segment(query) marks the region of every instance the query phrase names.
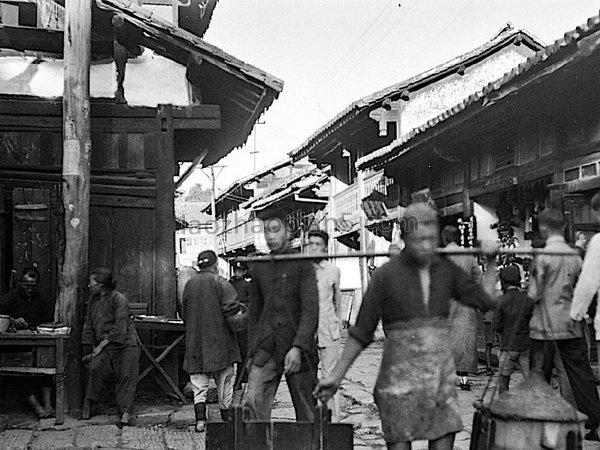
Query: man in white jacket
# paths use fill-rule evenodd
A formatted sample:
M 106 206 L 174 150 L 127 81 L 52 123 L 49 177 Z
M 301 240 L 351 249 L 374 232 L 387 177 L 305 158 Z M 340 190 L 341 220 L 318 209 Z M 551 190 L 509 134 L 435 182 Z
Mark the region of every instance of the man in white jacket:
M 583 263 L 581 272 L 574 291 L 570 314 L 571 318 L 576 321 L 580 321 L 587 317 L 587 311 L 594 297 L 600 291 L 600 233 L 596 233 L 592 238 L 588 245 Z M 593 220 L 600 225 L 600 191 L 591 198 L 591 213 Z M 595 341 L 600 340 L 600 308 L 598 308 L 594 320 L 594 327 L 596 331 Z
M 314 262 L 315 271 L 319 296 L 319 321 L 317 336 L 320 365 L 323 379 L 328 377 L 332 372 L 340 356 L 341 334 L 341 326 L 338 314 L 341 302 L 340 277 L 340 270 L 326 259 L 329 239 L 329 235 L 325 231 L 314 230 L 309 232 L 309 253 L 316 255 L 323 255 L 323 259 Z M 328 402 L 327 407 L 332 411 L 331 422 L 339 422 L 341 410 L 339 393 L 336 393 Z
M 588 245 L 584 261 L 582 266 L 582 270 L 575 288 L 571 310 L 571 318 L 577 321 L 582 320 L 586 315 L 594 296 L 600 289 L 600 233 L 596 233 L 592 238 Z M 600 224 L 600 191 L 592 197 L 591 204 L 591 214 L 594 221 Z M 597 312 L 594 322 L 596 333 L 596 340 L 600 340 L 600 314 Z

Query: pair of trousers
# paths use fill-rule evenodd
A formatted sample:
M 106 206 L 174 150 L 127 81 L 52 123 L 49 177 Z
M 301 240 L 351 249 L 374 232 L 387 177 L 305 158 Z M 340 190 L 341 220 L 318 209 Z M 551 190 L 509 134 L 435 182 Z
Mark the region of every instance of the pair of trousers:
M 249 373 L 245 403 L 245 407 L 249 420 L 262 421 L 270 421 L 273 402 L 277 389 L 284 371 L 283 363 L 272 356 L 260 368 L 252 363 Z M 316 411 L 316 401 L 312 393 L 317 381 L 316 374 L 317 367 L 316 367 L 286 375 L 286 380 L 295 410 L 297 421 L 314 422 Z
M 140 350 L 138 346 L 125 346 L 116 348 L 106 348 L 97 356 L 90 361 L 88 368 L 88 381 L 86 389 L 86 399 L 96 402 L 100 401 L 105 392 L 105 383 L 108 378 L 112 376 L 116 377 L 117 383 L 115 389 L 116 400 L 120 413 L 132 413 L 139 372 L 139 364 Z
M 234 366 L 232 364 L 219 371 L 210 373 L 198 373 L 190 374 L 190 380 L 194 397 L 194 404 L 202 403 L 206 403 L 208 389 L 210 378 L 214 378 L 217 388 L 217 392 L 219 407 L 222 410 L 229 409 L 231 405 L 233 397 L 234 375 Z
M 318 351 L 319 353 L 319 365 L 321 372 L 322 378 L 326 378 L 332 374 L 340 355 L 340 345 L 339 340 L 333 342 L 330 346 L 324 347 L 319 347 Z M 339 422 L 341 413 L 340 394 L 338 390 L 334 395 L 327 403 L 328 409 L 332 412 L 331 422 Z
M 535 371 L 543 374 L 547 382 L 550 382 L 554 361 L 555 353 L 558 352 L 563 363 L 578 410 L 587 415 L 586 427 L 595 429 L 600 423 L 600 401 L 594 380 L 593 374 L 587 354 L 587 349 L 583 338 L 575 338 L 554 341 L 536 340 L 530 339 L 530 371 Z
M 520 350 L 515 351 L 509 350 L 501 350 L 499 360 L 499 374 L 503 376 L 511 376 L 514 371 L 518 368 L 520 368 L 524 378 L 527 378 L 529 374 L 529 364 L 530 354 L 529 350 Z

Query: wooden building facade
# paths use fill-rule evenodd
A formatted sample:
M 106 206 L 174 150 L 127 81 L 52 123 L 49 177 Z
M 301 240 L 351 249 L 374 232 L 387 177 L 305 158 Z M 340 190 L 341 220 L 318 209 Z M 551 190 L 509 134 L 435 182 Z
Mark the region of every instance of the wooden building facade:
M 600 109 L 595 94 L 600 86 L 597 68 L 600 63 L 600 17 L 596 16 L 547 47 L 483 89 L 402 138 L 359 160 L 356 168 L 366 171 L 381 170 L 393 180 L 402 202 L 410 202 L 417 194 L 424 194 L 437 205 L 442 215 L 464 218 L 476 216 L 479 234 L 494 233 L 487 237 L 497 237 L 490 227 L 504 224 L 519 230 L 520 245 L 535 244 L 537 237 L 537 212 L 551 205 L 564 211 L 568 221 L 567 237 L 573 239 L 577 231 L 592 232 L 598 228 L 592 223 L 589 211 L 589 199 L 600 187 Z
M 90 115 L 92 134 L 89 267 L 103 266 L 112 270 L 119 282 L 118 289 L 127 295 L 130 302 L 146 303 L 149 313 L 176 316 L 174 181 L 181 162 L 202 160 L 203 165 L 212 165 L 234 148 L 244 143 L 258 117 L 275 100 L 283 86 L 282 81 L 225 53 L 197 36 L 152 16 L 150 11 L 124 0 L 96 0 L 93 12 L 92 48 L 96 66 L 106 59 L 117 68 L 116 79 L 128 73 L 128 80 L 119 82 L 114 96 L 106 98 L 92 94 Z M 64 215 L 61 197 L 63 137 L 62 101 L 60 97 L 27 95 L 18 88 L 32 84 L 26 79 L 13 85 L 15 93 L 0 93 L 0 292 L 6 291 L 11 270 L 35 264 L 42 271 L 42 289 L 51 297 L 55 297 L 64 247 Z M 38 57 L 30 66 L 60 62 L 62 51 L 62 34 L 61 30 L 0 25 L 0 48 L 10 48 L 9 55 L 28 61 Z M 146 89 L 147 104 L 137 101 L 128 104 L 128 82 L 132 89 L 148 75 L 132 69 L 130 75 L 124 68 L 129 60 L 141 66 L 164 63 L 170 69 L 162 76 L 181 81 L 175 92 L 185 100 L 162 105 L 152 98 L 165 93 Z M 120 44 L 125 51 L 113 52 Z

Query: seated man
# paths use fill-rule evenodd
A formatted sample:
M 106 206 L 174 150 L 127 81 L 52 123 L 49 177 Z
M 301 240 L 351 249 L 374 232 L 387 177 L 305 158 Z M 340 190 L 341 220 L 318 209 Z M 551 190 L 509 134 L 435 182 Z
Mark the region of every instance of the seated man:
M 44 299 L 38 290 L 40 279 L 40 272 L 34 267 L 26 267 L 22 272 L 19 283 L 17 288 L 0 297 L 0 314 L 10 315 L 11 321 L 9 331 L 28 329 L 34 329 L 42 323 L 53 321 L 53 309 L 52 304 Z M 34 410 L 38 418 L 52 417 L 54 413 L 51 403 L 52 385 L 52 377 L 46 376 L 33 376 L 19 383 L 19 390 Z M 41 389 L 44 406 L 40 404 L 36 395 Z

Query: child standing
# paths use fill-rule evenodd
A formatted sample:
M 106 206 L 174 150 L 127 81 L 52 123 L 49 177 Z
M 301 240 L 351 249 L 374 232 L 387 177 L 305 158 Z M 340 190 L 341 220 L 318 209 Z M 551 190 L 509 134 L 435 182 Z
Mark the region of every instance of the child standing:
M 529 324 L 533 311 L 534 303 L 524 291 L 520 290 L 521 279 L 518 267 L 514 266 L 509 266 L 500 270 L 499 276 L 504 294 L 499 299 L 498 307 L 494 313 L 492 328 L 501 335 L 499 370 L 499 393 L 507 392 L 511 375 L 517 366 L 520 366 L 523 376 L 527 378 L 529 371 Z

